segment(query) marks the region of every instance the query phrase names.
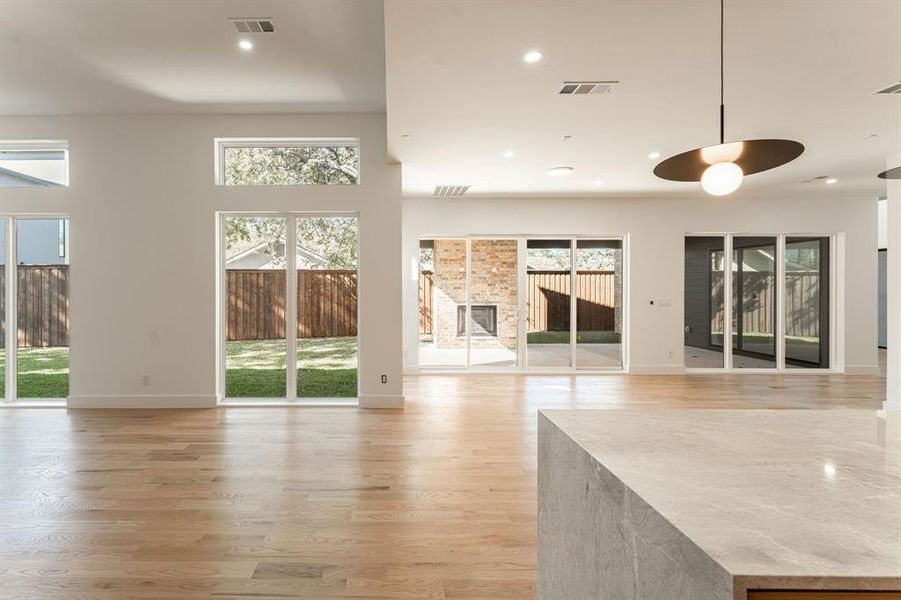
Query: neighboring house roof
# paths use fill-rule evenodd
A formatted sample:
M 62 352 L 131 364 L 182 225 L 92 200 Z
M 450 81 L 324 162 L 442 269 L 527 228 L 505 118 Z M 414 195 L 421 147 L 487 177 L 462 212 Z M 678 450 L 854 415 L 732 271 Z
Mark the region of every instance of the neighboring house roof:
M 260 242 L 227 259 L 226 268 L 273 268 L 275 260 L 266 250 L 269 244 L 265 242 Z M 319 254 L 304 247 L 298 247 L 296 253 L 296 261 L 298 268 L 321 267 L 327 266 L 328 260 Z
M 60 187 L 59 183 L 24 174 L 4 167 L 0 167 L 0 176 L 19 181 L 25 186 L 33 185 L 42 186 L 47 186 Z

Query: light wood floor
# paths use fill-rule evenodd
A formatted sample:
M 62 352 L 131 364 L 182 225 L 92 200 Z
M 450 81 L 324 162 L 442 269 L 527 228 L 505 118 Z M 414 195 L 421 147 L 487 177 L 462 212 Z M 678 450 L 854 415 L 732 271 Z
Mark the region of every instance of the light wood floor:
M 67 411 L 60 409 L 15 409 L 0 411 L 0 476 L 2 480 L 2 522 L 0 526 L 0 598 L 32 598 L 311 598 L 528 598 L 534 596 L 536 552 L 536 409 L 546 407 L 625 409 L 706 407 L 715 408 L 878 408 L 884 396 L 884 377 L 734 375 L 654 376 L 480 376 L 413 376 L 406 381 L 406 411 L 366 411 L 354 409 L 242 408 L 152 411 Z

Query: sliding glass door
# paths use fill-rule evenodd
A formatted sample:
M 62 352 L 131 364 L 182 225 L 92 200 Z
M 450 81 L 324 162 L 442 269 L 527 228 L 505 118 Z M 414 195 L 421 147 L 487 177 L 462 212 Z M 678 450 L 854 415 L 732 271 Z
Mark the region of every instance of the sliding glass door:
M 426 239 L 419 241 L 419 363 L 421 368 L 490 370 L 505 369 L 617 369 L 623 366 L 624 295 L 623 244 L 622 239 L 531 238 L 476 238 Z
M 685 238 L 684 251 L 684 363 L 687 368 L 723 368 L 725 354 L 723 350 L 725 319 L 724 309 L 725 303 L 724 238 L 720 236 L 691 236 Z
M 741 369 L 828 368 L 830 364 L 829 263 L 830 238 L 826 236 L 800 237 L 782 235 L 766 236 L 734 235 L 725 234 L 720 236 L 688 236 L 685 240 L 685 367 L 691 369 L 729 368 Z M 724 256 L 732 256 L 726 265 Z M 732 309 L 724 312 L 726 304 Z
M 776 368 L 776 237 L 737 237 L 733 237 L 732 290 L 733 322 L 732 349 L 734 368 Z
M 533 239 L 526 242 L 526 253 L 527 295 L 526 304 L 528 317 L 527 334 L 528 367 L 569 367 L 572 363 L 571 333 L 573 316 L 571 311 L 573 258 L 572 239 Z
M 419 274 L 419 329 L 420 337 L 419 358 L 421 366 L 427 368 L 464 368 L 468 365 L 466 338 L 466 314 L 468 267 L 468 241 L 464 239 L 437 239 L 420 241 Z
M 271 216 L 225 215 L 222 219 L 222 311 L 221 385 L 223 398 L 309 400 L 354 398 L 358 395 L 358 321 L 357 276 L 359 236 L 357 216 L 288 214 Z
M 578 239 L 576 243 L 576 272 L 574 281 L 576 304 L 575 318 L 576 330 L 576 363 L 579 368 L 622 368 L 623 282 L 623 257 L 621 240 L 592 240 Z
M 785 244 L 785 330 L 785 362 L 787 368 L 829 368 L 829 237 L 807 238 L 787 237 Z
M 518 366 L 518 245 L 516 239 L 471 239 L 470 244 L 470 262 L 468 320 L 466 319 L 467 306 L 457 306 L 457 334 L 466 333 L 462 323 L 468 322 L 470 367 L 510 368 Z

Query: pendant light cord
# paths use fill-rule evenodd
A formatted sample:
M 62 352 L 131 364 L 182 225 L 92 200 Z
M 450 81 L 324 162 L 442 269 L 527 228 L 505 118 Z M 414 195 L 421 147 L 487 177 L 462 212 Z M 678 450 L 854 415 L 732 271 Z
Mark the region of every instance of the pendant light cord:
M 720 0 L 721 7 L 720 16 L 720 90 L 720 144 L 724 144 L 724 127 L 725 123 L 724 118 L 724 0 Z

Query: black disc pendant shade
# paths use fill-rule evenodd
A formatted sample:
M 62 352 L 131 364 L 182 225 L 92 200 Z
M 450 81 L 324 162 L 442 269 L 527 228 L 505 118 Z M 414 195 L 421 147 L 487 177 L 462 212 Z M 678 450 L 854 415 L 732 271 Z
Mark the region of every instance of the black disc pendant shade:
M 877 177 L 883 179 L 892 180 L 896 180 L 901 179 L 901 166 L 898 166 L 878 174 Z
M 792 161 L 804 152 L 804 145 L 793 140 L 775 139 L 758 139 L 735 142 L 736 146 L 740 145 L 740 151 L 735 159 L 730 161 L 740 166 L 745 176 L 772 169 Z M 673 181 L 700 181 L 705 170 L 715 162 L 704 156 L 715 150 L 716 145 L 687 151 L 664 160 L 655 167 L 654 173 L 657 177 Z
M 688 182 L 699 182 L 708 167 L 719 162 L 732 162 L 741 168 L 743 175 L 748 175 L 765 171 L 787 164 L 802 154 L 805 149 L 804 145 L 796 141 L 783 139 L 758 139 L 725 143 L 724 69 L 724 8 L 721 0 L 720 73 L 720 137 L 719 144 L 690 150 L 665 159 L 654 168 L 654 174 L 660 178 L 673 181 Z

